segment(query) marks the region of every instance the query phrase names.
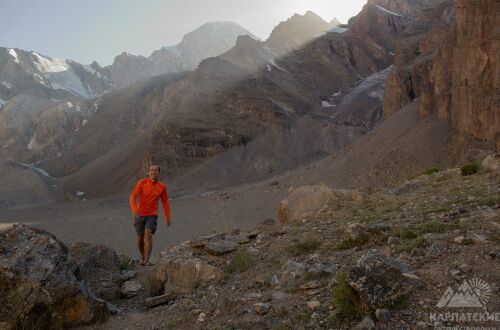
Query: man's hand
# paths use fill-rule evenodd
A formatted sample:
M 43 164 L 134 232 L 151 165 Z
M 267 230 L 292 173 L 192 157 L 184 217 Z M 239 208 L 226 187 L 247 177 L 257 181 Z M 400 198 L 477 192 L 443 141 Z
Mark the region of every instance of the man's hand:
M 169 227 L 171 224 L 171 220 L 167 220 L 167 226 Z
M 132 215 L 134 216 L 134 220 L 137 221 L 140 219 L 140 216 L 138 212 L 136 212 Z

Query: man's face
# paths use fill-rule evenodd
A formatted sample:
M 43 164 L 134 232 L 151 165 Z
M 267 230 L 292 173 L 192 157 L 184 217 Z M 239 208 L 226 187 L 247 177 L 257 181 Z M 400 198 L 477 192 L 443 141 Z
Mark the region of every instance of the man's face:
M 151 165 L 149 171 L 149 176 L 153 181 L 157 181 L 158 180 L 159 172 L 160 172 L 159 167 L 155 165 Z

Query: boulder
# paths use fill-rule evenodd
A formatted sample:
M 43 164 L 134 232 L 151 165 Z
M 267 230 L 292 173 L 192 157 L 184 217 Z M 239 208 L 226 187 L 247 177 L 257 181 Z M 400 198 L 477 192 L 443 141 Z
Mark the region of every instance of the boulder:
M 67 328 L 89 323 L 100 320 L 104 320 L 109 311 L 105 302 L 96 297 L 88 288 L 82 279 L 79 266 L 69 257 L 67 247 L 48 232 L 38 229 L 23 225 L 15 225 L 10 229 L 0 232 L 0 306 L 0 320 L 6 327 L 36 329 L 52 328 L 56 329 Z
M 290 190 L 289 195 L 280 203 L 278 212 L 280 221 L 282 223 L 299 220 L 317 213 L 327 207 L 329 203 L 332 203 L 336 200 L 344 200 L 359 201 L 363 199 L 363 195 L 359 191 L 353 190 L 337 190 L 330 188 L 323 184 L 311 186 L 305 186 Z
M 495 172 L 499 170 L 500 170 L 500 156 L 498 155 L 489 155 L 483 159 L 481 163 L 481 171 L 486 172 Z
M 193 257 L 188 248 L 181 245 L 161 252 L 153 273 L 153 281 L 160 284 L 166 293 L 171 292 L 182 294 L 188 293 L 193 291 L 195 287 L 202 285 L 208 285 L 219 281 L 223 276 L 223 271 L 217 267 L 200 258 Z
M 409 293 L 413 287 L 411 278 L 403 275 L 411 272 L 409 266 L 395 259 L 385 256 L 374 250 L 369 250 L 361 256 L 356 265 L 348 274 L 348 283 L 359 296 L 363 302 L 373 307 L 380 307 L 391 303 Z
M 92 291 L 96 296 L 105 300 L 114 300 L 120 298 L 120 286 L 123 281 L 121 274 L 119 258 L 113 250 L 103 245 L 96 245 L 83 242 L 69 244 L 68 249 L 70 258 L 76 262 L 80 269 L 80 273 L 84 281 L 86 281 Z

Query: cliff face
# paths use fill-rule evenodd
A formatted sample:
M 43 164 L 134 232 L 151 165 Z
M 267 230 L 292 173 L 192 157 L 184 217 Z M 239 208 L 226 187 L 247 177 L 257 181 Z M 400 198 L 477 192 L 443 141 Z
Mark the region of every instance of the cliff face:
M 451 121 L 452 133 L 452 150 L 454 158 L 458 160 L 465 158 L 469 149 L 499 149 L 500 110 L 498 112 L 498 73 L 498 51 L 499 47 L 498 34 L 495 30 L 495 23 L 498 19 L 499 3 L 494 0 L 471 1 L 459 0 L 455 1 L 445 0 L 439 2 L 433 7 L 423 11 L 419 20 L 409 27 L 408 33 L 399 43 L 395 57 L 395 68 L 387 80 L 384 102 L 384 116 L 388 117 L 416 98 L 420 98 L 419 114 L 423 116 L 434 114 L 439 118 L 446 118 Z
M 500 151 L 500 138 L 499 75 L 499 38 L 498 21 L 500 17 L 500 1 L 494 0 L 472 1 L 456 0 L 456 44 L 453 52 L 452 75 L 452 81 L 451 124 L 458 137 L 467 136 L 480 140 Z M 458 152 L 458 142 L 456 146 Z

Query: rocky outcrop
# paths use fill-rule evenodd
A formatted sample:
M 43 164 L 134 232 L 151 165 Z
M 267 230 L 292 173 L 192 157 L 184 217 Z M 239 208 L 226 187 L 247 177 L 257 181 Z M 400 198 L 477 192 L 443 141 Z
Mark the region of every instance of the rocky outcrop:
M 95 297 L 82 281 L 80 269 L 76 263 L 69 257 L 67 247 L 56 239 L 53 235 L 41 230 L 22 225 L 17 225 L 12 228 L 0 233 L 0 303 L 2 307 L 0 311 L 0 322 L 13 328 L 32 329 L 59 329 L 71 327 L 104 319 L 108 312 L 105 303 Z
M 174 292 L 177 293 L 187 293 L 193 291 L 194 287 L 205 286 L 211 283 L 215 283 L 222 279 L 223 273 L 219 267 L 212 265 L 206 260 L 190 256 L 190 248 L 186 245 L 180 245 L 167 250 L 162 251 L 156 265 L 153 277 L 153 281 L 161 285 L 164 293 Z
M 309 216 L 320 213 L 324 209 L 336 202 L 341 200 L 360 201 L 363 199 L 363 195 L 359 191 L 351 190 L 335 190 L 323 184 L 312 186 L 305 186 L 294 189 L 292 188 L 287 197 L 280 203 L 278 211 L 280 222 L 285 223 L 303 219 Z
M 347 281 L 364 303 L 372 307 L 379 307 L 385 304 L 390 304 L 409 294 L 414 287 L 411 280 L 412 276 L 405 275 L 410 273 L 410 268 L 406 264 L 391 258 L 382 255 L 376 251 L 368 251 L 362 255 L 354 268 L 350 270 Z
M 418 21 L 408 27 L 412 34 L 402 39 L 395 56 L 395 68 L 387 81 L 384 100 L 384 113 L 386 118 L 416 98 L 420 98 L 419 112 L 421 116 L 436 114 L 438 118 L 444 118 L 450 121 L 452 130 L 452 152 L 456 161 L 468 157 L 468 150 L 472 148 L 499 150 L 500 142 L 498 131 L 500 124 L 500 114 L 494 95 L 499 86 L 497 77 L 498 67 L 498 52 L 499 44 L 495 29 L 495 23 L 498 19 L 499 5 L 497 1 L 458 1 L 442 0 L 435 3 L 432 7 L 422 11 Z
M 120 287 L 122 283 L 122 279 L 119 261 L 118 257 L 114 251 L 103 245 L 95 245 L 83 242 L 79 242 L 68 245 L 69 256 L 79 267 L 82 280 L 85 281 L 93 293 L 98 297 L 105 300 L 114 300 L 120 298 Z

